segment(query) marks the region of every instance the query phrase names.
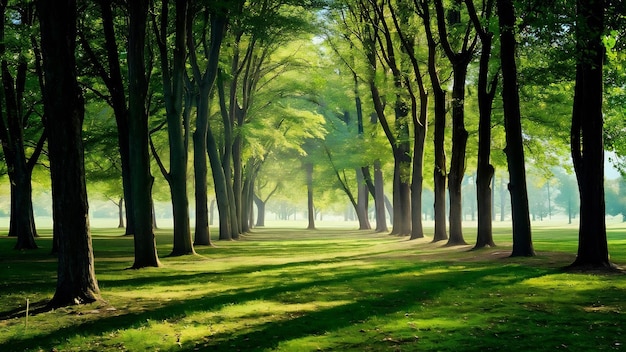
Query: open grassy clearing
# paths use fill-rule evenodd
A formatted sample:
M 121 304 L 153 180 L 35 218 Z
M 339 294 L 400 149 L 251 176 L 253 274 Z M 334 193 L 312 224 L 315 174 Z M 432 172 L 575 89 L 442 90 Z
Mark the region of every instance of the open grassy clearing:
M 626 287 L 626 276 L 622 274 L 564 274 L 560 269 L 574 260 L 577 236 L 575 227 L 537 227 L 533 232 L 538 257 L 510 259 L 510 229 L 496 228 L 497 248 L 478 251 L 467 251 L 472 246 L 449 248 L 425 240 L 413 241 L 382 234 L 343 229 L 308 231 L 296 229 L 257 229 L 240 241 L 215 242 L 219 248 L 197 247 L 198 256 L 165 258 L 171 248 L 169 231 L 159 231 L 157 241 L 164 268 L 140 270 L 126 270 L 132 263 L 132 238 L 119 237 L 118 229 L 93 229 L 97 276 L 106 303 L 59 309 L 25 318 L 24 311 L 27 298 L 35 309 L 54 294 L 56 262 L 49 254 L 50 237 L 37 239 L 42 249 L 31 252 L 13 252 L 14 239 L 0 237 L 0 351 L 146 351 L 264 351 L 403 351 L 556 350 L 586 351 L 597 350 L 625 350 L 624 315 Z M 616 224 L 609 228 L 611 258 L 618 264 L 626 264 L 626 226 Z M 473 240 L 474 230 L 467 228 L 466 239 Z

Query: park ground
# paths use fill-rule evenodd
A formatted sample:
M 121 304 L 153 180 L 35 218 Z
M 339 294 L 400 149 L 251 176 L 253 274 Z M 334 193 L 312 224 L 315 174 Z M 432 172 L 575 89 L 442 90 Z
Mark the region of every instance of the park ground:
M 625 312 L 626 276 L 622 273 L 568 273 L 562 269 L 574 260 L 577 246 L 576 226 L 548 222 L 535 226 L 533 232 L 536 258 L 509 258 L 511 244 L 509 227 L 504 224 L 495 228 L 496 247 L 472 252 L 470 246 L 444 247 L 444 243 L 430 244 L 430 238 L 415 241 L 334 224 L 310 232 L 297 225 L 256 229 L 238 241 L 215 241 L 215 247 L 196 247 L 197 256 L 167 257 L 171 248 L 171 229 L 157 230 L 158 250 L 163 267 L 128 271 L 133 262 L 132 238 L 120 236 L 122 229 L 92 228 L 97 277 L 104 302 L 37 313 L 53 295 L 56 281 L 56 259 L 50 255 L 50 230 L 42 230 L 37 251 L 13 251 L 14 239 L 0 236 L 0 351 L 490 351 L 571 351 L 626 350 Z M 619 266 L 626 267 L 626 225 L 612 221 L 608 229 L 610 257 Z M 473 241 L 476 231 L 468 227 L 465 231 L 466 240 Z M 26 316 L 27 301 L 30 315 Z

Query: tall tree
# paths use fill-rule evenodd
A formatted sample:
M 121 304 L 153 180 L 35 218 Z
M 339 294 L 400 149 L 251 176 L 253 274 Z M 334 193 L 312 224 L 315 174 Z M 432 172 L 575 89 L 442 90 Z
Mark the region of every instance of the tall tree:
M 412 66 L 419 96 L 419 105 L 410 79 L 406 75 L 404 78 L 411 104 L 411 114 L 413 125 L 413 133 L 414 137 L 413 150 L 413 164 L 411 182 L 411 239 L 423 238 L 424 234 L 422 222 L 422 201 L 424 154 L 427 129 L 428 103 L 428 94 L 424 82 L 415 49 L 416 41 L 416 34 L 412 32 L 409 28 L 410 19 L 409 15 L 415 12 L 415 9 L 409 9 L 409 2 L 401 1 L 397 1 L 396 6 L 398 8 L 397 12 L 392 5 L 391 1 L 386 1 L 403 49 L 402 51 L 408 58 Z
M 27 97 L 32 96 L 27 89 L 27 73 L 29 66 L 26 50 L 20 42 L 13 48 L 16 52 L 7 52 L 7 42 L 10 37 L 5 34 L 7 29 L 6 17 L 19 16 L 19 21 L 15 21 L 12 26 L 14 30 L 30 29 L 33 25 L 34 15 L 34 4 L 28 3 L 21 7 L 14 7 L 13 13 L 7 13 L 7 1 L 0 1 L 0 44 L 2 91 L 2 100 L 0 100 L 0 109 L 3 113 L 0 117 L 0 138 L 10 180 L 11 204 L 9 236 L 17 237 L 16 249 L 37 249 L 35 239 L 37 235 L 33 213 L 32 190 L 32 172 L 43 150 L 46 137 L 45 130 L 31 120 L 37 115 L 35 105 L 28 106 Z M 26 154 L 26 147 L 28 143 L 27 128 L 31 124 L 37 127 L 29 129 L 33 131 L 38 128 L 42 132 L 36 131 L 40 136 L 29 159 Z M 40 76 L 40 57 L 35 55 L 35 70 Z M 18 56 L 15 64 L 10 63 L 7 57 Z
M 102 34 L 104 38 L 103 53 L 97 52 L 88 37 L 86 32 L 92 28 L 93 23 L 83 22 L 79 31 L 81 45 L 96 74 L 104 83 L 109 93 L 104 100 L 113 108 L 117 129 L 118 148 L 120 156 L 124 205 L 126 213 L 126 226 L 125 235 L 134 235 L 133 201 L 131 195 L 129 146 L 129 122 L 127 96 L 122 67 L 122 62 L 120 57 L 119 36 L 116 32 L 114 6 L 114 0 L 97 0 L 100 11 L 100 18 L 102 22 Z
M 576 32 L 577 50 L 576 79 L 572 117 L 571 138 L 571 152 L 580 194 L 580 218 L 578 251 L 576 259 L 569 267 L 578 268 L 613 267 L 609 260 L 605 219 L 603 117 L 602 105 L 603 101 L 603 71 L 605 48 L 602 40 L 605 28 L 605 0 L 577 0 Z
M 506 136 L 506 152 L 510 183 L 508 187 L 511 197 L 511 203 L 513 234 L 513 248 L 511 256 L 535 256 L 532 241 L 527 191 L 524 153 L 522 137 L 520 103 L 517 76 L 515 26 L 516 20 L 515 11 L 512 0 L 497 0 L 497 11 L 499 18 L 501 52 L 500 56 L 502 69 L 502 95 L 504 111 L 504 117 Z
M 480 248 L 488 246 L 495 246 L 492 231 L 492 197 L 493 191 L 491 187 L 495 169 L 490 163 L 491 145 L 491 121 L 493 105 L 498 81 L 498 73 L 494 74 L 489 82 L 489 71 L 494 33 L 490 30 L 494 1 L 492 0 L 482 1 L 482 22 L 478 15 L 473 0 L 465 0 L 468 12 L 481 41 L 481 49 L 479 65 L 478 90 L 479 118 L 479 138 L 477 172 L 476 183 L 478 215 L 477 238 L 475 248 Z
M 88 205 L 85 178 L 83 146 L 82 141 L 82 124 L 84 117 L 84 102 L 81 90 L 78 85 L 75 54 L 77 27 L 77 5 L 75 0 L 58 1 L 54 2 L 39 0 L 37 6 L 40 22 L 44 80 L 44 112 L 49 136 L 48 141 L 51 178 L 52 182 L 54 231 L 57 235 L 59 246 L 57 288 L 49 306 L 53 307 L 94 302 L 101 298 L 95 274 L 93 251 L 89 226 Z
M 465 85 L 468 66 L 473 57 L 477 36 L 471 32 L 473 27 L 471 22 L 465 25 L 461 24 L 460 0 L 455 0 L 445 13 L 442 0 L 434 0 L 437 17 L 437 22 L 440 44 L 451 65 L 453 73 L 452 92 L 452 152 L 448 182 L 450 206 L 449 213 L 449 236 L 448 245 L 465 244 L 462 231 L 462 183 L 465 171 L 466 148 L 468 135 L 465 125 Z M 464 33 L 460 43 L 460 48 L 455 51 L 449 38 L 450 34 L 447 29 L 448 25 L 452 27 L 465 27 L 463 31 L 458 34 Z
M 173 213 L 174 229 L 172 255 L 182 255 L 195 253 L 192 242 L 189 215 L 189 205 L 187 189 L 188 144 L 189 122 L 183 118 L 183 106 L 184 80 L 187 51 L 187 33 L 189 0 L 176 0 L 174 8 L 174 41 L 173 46 L 168 42 L 170 22 L 169 11 L 169 1 L 163 0 L 161 4 L 161 16 L 158 22 L 155 15 L 152 20 L 160 57 L 166 113 L 168 137 L 169 142 L 170 170 L 167 172 L 158 158 L 160 168 L 170 187 Z M 168 51 L 171 46 L 173 53 Z
M 148 81 L 145 61 L 147 16 L 149 9 L 149 0 L 127 0 L 129 15 L 128 57 L 129 101 L 129 156 L 132 167 L 130 171 L 131 191 L 131 197 L 133 204 L 133 216 L 135 225 L 134 240 L 135 261 L 132 267 L 136 269 L 146 267 L 156 267 L 160 265 L 157 255 L 152 215 L 152 201 L 151 192 L 154 179 L 150 173 L 149 138 L 147 104 Z
M 207 137 L 209 125 L 209 113 L 211 96 L 218 71 L 219 55 L 227 21 L 224 9 L 206 7 L 197 2 L 193 2 L 192 9 L 193 16 L 189 16 L 190 23 L 187 27 L 187 43 L 193 80 L 187 80 L 189 86 L 195 84 L 197 89 L 196 116 L 195 129 L 193 136 L 195 194 L 196 222 L 194 238 L 194 245 L 210 245 L 207 193 Z M 202 35 L 196 40 L 193 35 L 193 18 L 198 20 Z M 207 65 L 202 72 L 197 53 L 199 48 L 205 54 L 203 59 L 207 61 Z
M 434 216 L 435 220 L 433 242 L 449 239 L 446 228 L 446 199 L 445 195 L 447 175 L 446 159 L 446 155 L 444 147 L 445 141 L 446 115 L 446 94 L 442 87 L 437 68 L 437 43 L 432 32 L 431 25 L 431 17 L 429 7 L 429 1 L 425 0 L 414 0 L 418 13 L 422 19 L 424 25 L 428 48 L 428 72 L 432 87 L 434 104 L 434 146 L 435 162 L 433 175 L 434 181 Z

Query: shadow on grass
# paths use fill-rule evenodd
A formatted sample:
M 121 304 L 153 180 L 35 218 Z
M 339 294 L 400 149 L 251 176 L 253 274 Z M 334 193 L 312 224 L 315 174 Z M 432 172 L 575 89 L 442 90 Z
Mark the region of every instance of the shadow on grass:
M 454 271 L 417 275 L 415 265 L 405 265 L 394 268 L 366 270 L 353 268 L 328 279 L 314 280 L 251 290 L 243 288 L 230 293 L 207 297 L 167 302 L 162 306 L 147 311 L 111 316 L 51 331 L 46 334 L 23 339 L 14 338 L 0 344 L 0 350 L 23 350 L 37 346 L 48 350 L 59 343 L 79 334 L 83 336 L 100 336 L 108 332 L 142 326 L 149 320 L 157 321 L 220 309 L 223 305 L 238 304 L 263 299 L 280 301 L 284 295 L 310 289 L 327 288 L 323 293 L 318 292 L 313 300 L 351 300 L 351 303 L 307 313 L 297 318 L 269 323 L 247 330 L 243 329 L 209 337 L 211 342 L 191 341 L 182 346 L 184 350 L 193 350 L 199 347 L 214 350 L 245 350 L 277 347 L 280 342 L 304 336 L 320 334 L 347 327 L 372 317 L 403 311 L 421 301 L 432 299 L 447 289 L 458 289 L 469 285 L 482 284 L 496 286 L 513 283 L 545 274 L 546 272 L 527 268 L 486 267 L 463 271 Z M 363 288 L 362 297 L 342 297 L 340 291 L 347 286 Z M 482 283 L 482 277 L 500 277 L 500 279 Z M 365 287 L 372 282 L 379 283 L 374 287 Z M 408 276 L 410 279 L 397 280 Z

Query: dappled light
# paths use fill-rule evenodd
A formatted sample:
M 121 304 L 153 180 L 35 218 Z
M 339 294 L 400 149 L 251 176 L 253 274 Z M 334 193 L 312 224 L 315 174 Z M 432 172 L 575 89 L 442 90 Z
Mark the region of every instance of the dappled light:
M 572 259 L 557 249 L 546 252 L 551 245 L 549 228 L 536 230 L 539 255 L 530 262 L 499 256 L 507 248 L 487 249 L 477 251 L 408 242 L 403 238 L 371 233 L 365 238 L 353 230 L 337 228 L 317 231 L 313 234 L 304 230 L 258 230 L 247 235 L 245 240 L 220 243 L 220 247 L 200 249 L 195 257 L 163 257 L 163 268 L 124 270 L 132 260 L 132 248 L 119 249 L 133 239 L 102 234 L 94 238 L 97 274 L 106 303 L 64 308 L 31 316 L 25 326 L 24 299 L 35 301 L 52 293 L 54 262 L 22 262 L 19 253 L 11 252 L 6 238 L 0 241 L 4 268 L 21 265 L 18 273 L 2 270 L 2 280 L 13 284 L 0 287 L 2 312 L 21 305 L 22 310 L 9 316 L 3 314 L 0 323 L 0 350 L 21 350 L 55 349 L 130 350 L 176 349 L 189 350 L 386 350 L 390 348 L 414 350 L 455 350 L 462 345 L 477 350 L 499 346 L 551 350 L 566 345 L 584 349 L 611 349 L 621 342 L 620 312 L 624 309 L 622 298 L 626 288 L 625 275 L 566 274 L 558 271 Z M 560 235 L 564 248 L 576 239 L 571 230 Z M 36 265 L 38 274 L 25 278 L 19 272 L 31 272 Z M 51 239 L 45 235 L 40 240 L 46 247 Z M 500 240 L 506 233 L 498 233 L 495 239 Z M 621 248 L 619 258 L 626 258 Z

